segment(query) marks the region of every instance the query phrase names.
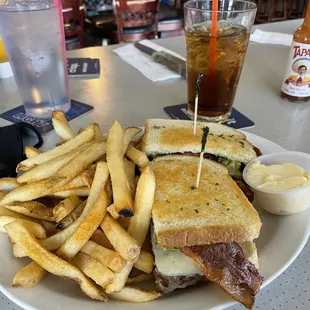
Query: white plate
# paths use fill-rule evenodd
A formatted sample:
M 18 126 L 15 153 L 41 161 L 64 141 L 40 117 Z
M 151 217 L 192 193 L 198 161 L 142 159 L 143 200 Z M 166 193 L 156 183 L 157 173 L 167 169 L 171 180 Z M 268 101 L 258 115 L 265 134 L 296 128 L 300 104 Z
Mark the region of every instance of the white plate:
M 99 310 L 138 310 L 147 308 L 149 310 L 184 310 L 193 309 L 197 310 L 216 309 L 222 309 L 234 303 L 215 285 L 207 285 L 206 287 L 192 288 L 181 290 L 169 296 L 144 304 L 135 304 L 111 301 L 105 304 L 88 299 L 72 281 L 64 280 L 49 274 L 39 285 L 32 289 L 12 288 L 12 280 L 15 274 L 20 268 L 28 263 L 28 259 L 15 259 L 11 253 L 11 247 L 6 234 L 0 234 L 0 290 L 18 305 L 28 310 L 80 310 L 84 309 Z M 265 286 L 273 280 L 287 268 L 299 254 L 307 241 L 310 231 L 309 227 L 310 209 L 306 212 L 291 216 L 279 216 L 270 214 L 262 210 L 259 210 L 263 225 L 260 237 L 256 242 L 258 250 L 260 265 L 260 273 L 265 279 L 263 286 Z M 283 148 L 270 141 L 250 133 L 245 133 L 250 141 L 260 149 L 263 154 L 283 151 Z

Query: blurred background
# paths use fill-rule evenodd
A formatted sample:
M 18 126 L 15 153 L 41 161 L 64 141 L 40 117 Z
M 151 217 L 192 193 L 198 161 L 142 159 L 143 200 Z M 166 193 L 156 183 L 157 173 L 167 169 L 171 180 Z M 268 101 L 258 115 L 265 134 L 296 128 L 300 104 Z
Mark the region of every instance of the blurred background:
M 185 0 L 145 0 L 140 1 L 128 0 L 62 0 L 65 37 L 67 50 L 75 49 L 92 46 L 97 46 L 114 44 L 124 42 L 132 42 L 145 39 L 163 38 L 184 35 L 183 7 Z M 300 18 L 304 17 L 308 0 L 255 0 L 258 6 L 258 10 L 255 23 L 268 23 Z M 0 39 L 0 63 L 7 61 L 1 38 Z

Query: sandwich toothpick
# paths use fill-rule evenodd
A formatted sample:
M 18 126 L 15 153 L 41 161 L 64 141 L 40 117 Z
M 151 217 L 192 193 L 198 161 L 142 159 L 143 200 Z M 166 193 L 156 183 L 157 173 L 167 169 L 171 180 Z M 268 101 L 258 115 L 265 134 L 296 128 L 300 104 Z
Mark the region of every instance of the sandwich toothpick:
M 198 188 L 200 180 L 201 172 L 202 168 L 203 158 L 205 148 L 207 140 L 207 137 L 209 133 L 209 127 L 206 126 L 206 127 L 201 130 L 203 130 L 203 134 L 201 144 L 201 148 L 200 159 L 198 169 L 196 181 L 196 186 L 194 187 Z
M 200 159 L 198 169 L 196 181 L 196 186 L 194 187 L 198 188 L 200 180 L 202 166 L 203 158 L 204 153 L 202 151 L 200 154 Z
M 197 127 L 197 122 L 198 106 L 198 101 L 200 86 L 201 79 L 203 76 L 204 75 L 200 73 L 197 75 L 196 84 L 196 92 L 195 101 L 194 118 L 194 135 L 196 135 Z

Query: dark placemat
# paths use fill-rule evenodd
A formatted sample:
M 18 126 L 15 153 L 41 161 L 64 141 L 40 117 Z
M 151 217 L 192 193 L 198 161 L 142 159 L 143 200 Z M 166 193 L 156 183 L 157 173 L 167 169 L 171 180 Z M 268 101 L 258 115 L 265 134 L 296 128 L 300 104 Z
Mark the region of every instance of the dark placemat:
M 223 124 L 234 128 L 237 129 L 253 127 L 255 123 L 240 112 L 234 108 L 233 107 L 232 112 L 230 118 L 224 121 Z M 188 113 L 187 110 L 187 104 L 178 104 L 180 105 L 169 106 L 165 107 L 164 110 L 172 119 L 188 120 L 192 120 Z
M 25 122 L 32 125 L 42 134 L 47 134 L 53 130 L 52 122 L 51 118 L 47 119 L 43 119 L 37 118 L 27 115 L 25 111 L 24 106 L 21 105 L 11 110 L 5 112 L 0 115 L 0 117 L 13 123 Z M 66 114 L 68 121 L 72 120 L 80 116 L 81 116 L 90 111 L 93 110 L 93 107 L 89 105 L 73 100 L 71 100 L 71 108 Z

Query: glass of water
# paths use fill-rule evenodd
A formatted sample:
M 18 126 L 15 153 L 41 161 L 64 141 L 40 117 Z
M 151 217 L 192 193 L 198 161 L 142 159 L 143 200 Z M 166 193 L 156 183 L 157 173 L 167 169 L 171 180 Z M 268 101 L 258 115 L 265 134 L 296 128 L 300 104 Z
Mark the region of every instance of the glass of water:
M 60 0 L 0 0 L 0 36 L 2 37 L 9 60 L 14 74 L 15 80 L 27 114 L 34 117 L 45 118 L 51 117 L 53 110 L 62 110 L 67 113 L 71 106 L 69 95 L 69 87 L 62 12 Z

